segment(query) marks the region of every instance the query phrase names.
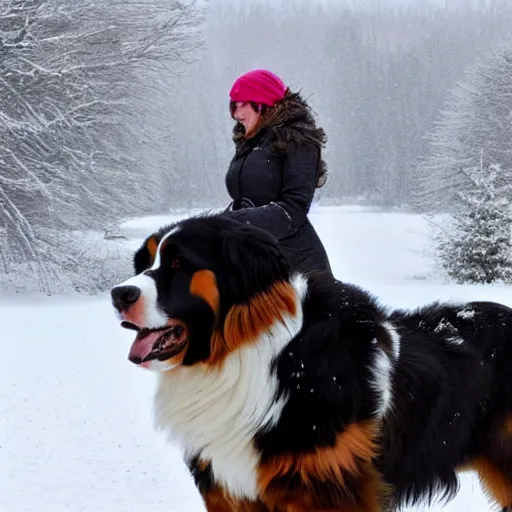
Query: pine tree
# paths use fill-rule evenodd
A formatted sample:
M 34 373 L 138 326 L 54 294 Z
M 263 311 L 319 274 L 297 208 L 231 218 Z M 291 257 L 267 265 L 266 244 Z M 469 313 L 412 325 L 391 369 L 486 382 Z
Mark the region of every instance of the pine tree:
M 447 230 L 442 232 L 437 238 L 438 254 L 442 265 L 449 276 L 459 283 L 490 283 L 498 281 L 512 283 L 512 256 L 511 245 L 512 211 L 507 197 L 510 193 L 510 185 L 499 185 L 499 179 L 502 172 L 499 165 L 493 164 L 466 173 L 473 185 L 470 191 L 462 191 L 457 194 L 458 202 L 458 212 L 453 215 Z

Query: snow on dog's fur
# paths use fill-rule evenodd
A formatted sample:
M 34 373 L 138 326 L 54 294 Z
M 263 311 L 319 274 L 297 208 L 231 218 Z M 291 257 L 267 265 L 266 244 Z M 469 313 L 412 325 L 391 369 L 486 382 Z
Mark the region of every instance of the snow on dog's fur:
M 448 499 L 457 491 L 457 470 L 477 469 L 488 492 L 502 508 L 512 504 L 512 381 L 510 377 L 512 310 L 501 305 L 481 302 L 464 305 L 434 304 L 413 312 L 385 310 L 366 291 L 324 275 L 290 275 L 278 243 L 263 230 L 216 215 L 189 218 L 149 236 L 134 257 L 135 276 L 112 289 L 112 300 L 124 326 L 138 331 L 128 356 L 132 362 L 160 373 L 155 401 L 155 425 L 183 447 L 187 463 L 208 511 L 293 512 L 319 511 L 376 512 L 406 503 L 413 504 L 442 494 Z

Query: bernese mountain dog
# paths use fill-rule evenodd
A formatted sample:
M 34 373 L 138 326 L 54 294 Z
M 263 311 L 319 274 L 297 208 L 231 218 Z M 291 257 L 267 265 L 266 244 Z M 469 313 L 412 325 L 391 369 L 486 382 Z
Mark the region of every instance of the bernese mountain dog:
M 159 373 L 155 399 L 155 424 L 183 449 L 185 460 L 208 512 L 382 512 L 414 504 L 453 499 L 458 490 L 458 471 L 475 470 L 492 502 L 507 511 L 512 504 L 512 309 L 490 301 L 455 304 L 436 303 L 411 311 L 386 309 L 364 290 L 321 274 L 290 273 L 277 241 L 263 230 L 216 213 L 192 217 L 166 227 L 147 238 L 134 257 L 135 276 L 112 288 L 111 297 L 122 326 L 137 331 L 128 356 L 132 363 Z

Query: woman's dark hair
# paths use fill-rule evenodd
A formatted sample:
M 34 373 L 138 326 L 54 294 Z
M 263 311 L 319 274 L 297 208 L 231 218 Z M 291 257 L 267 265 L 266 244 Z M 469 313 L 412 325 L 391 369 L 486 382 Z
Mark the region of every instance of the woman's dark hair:
M 300 92 L 292 92 L 288 89 L 284 98 L 271 107 L 253 102 L 248 102 L 255 111 L 261 114 L 268 114 L 260 119 L 257 130 L 267 126 L 288 124 L 290 118 L 299 123 L 302 142 L 313 146 L 319 149 L 319 159 L 317 169 L 318 173 L 316 187 L 320 188 L 324 186 L 327 180 L 327 167 L 325 162 L 322 157 L 321 152 L 327 141 L 327 137 L 325 131 L 317 125 L 311 107 L 302 96 Z M 233 128 L 234 134 L 233 139 L 237 144 L 241 144 L 247 134 L 241 123 L 237 122 Z M 278 154 L 282 154 L 286 147 L 286 142 L 283 141 L 272 144 L 273 148 Z M 236 106 L 236 102 L 230 101 L 229 106 L 232 119 Z M 255 132 L 250 135 L 253 136 Z

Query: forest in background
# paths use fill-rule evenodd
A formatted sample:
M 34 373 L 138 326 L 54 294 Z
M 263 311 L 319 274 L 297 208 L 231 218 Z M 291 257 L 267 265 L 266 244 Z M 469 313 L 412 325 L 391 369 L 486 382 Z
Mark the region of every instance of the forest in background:
M 418 166 L 430 153 L 428 136 L 433 132 L 452 91 L 471 69 L 509 38 L 512 25 L 512 3 L 498 0 L 491 2 L 447 3 L 449 7 L 420 2 L 411 2 L 408 8 L 378 8 L 339 6 L 335 3 L 299 2 L 265 2 L 247 3 L 237 9 L 230 3 L 208 2 L 204 43 L 199 58 L 181 79 L 188 98 L 178 102 L 180 122 L 174 126 L 173 147 L 177 164 L 176 172 L 202 172 L 203 180 L 195 180 L 182 196 L 189 204 L 203 206 L 205 201 L 226 202 L 224 177 L 233 149 L 230 132 L 232 124 L 227 111 L 228 93 L 232 81 L 241 73 L 255 67 L 266 67 L 275 71 L 293 88 L 300 89 L 308 97 L 328 135 L 328 143 L 325 155 L 329 169 L 329 183 L 317 194 L 320 200 L 334 202 L 356 202 L 393 207 L 409 207 L 416 202 Z
M 0 49 L 2 73 L 0 80 L 0 271 L 2 283 L 15 286 L 20 264 L 24 273 L 33 274 L 40 289 L 59 287 L 93 291 L 126 269 L 126 254 L 115 256 L 105 251 L 103 241 L 123 219 L 180 208 L 225 206 L 229 201 L 223 180 L 233 152 L 227 94 L 235 77 L 251 68 L 266 67 L 278 73 L 292 89 L 300 89 L 312 105 L 329 138 L 325 155 L 330 177 L 316 198 L 323 203 L 358 203 L 426 212 L 450 206 L 449 192 L 464 186 L 466 169 L 479 168 L 483 153 L 493 156 L 485 165 L 499 164 L 502 177 L 508 177 L 509 117 L 512 107 L 502 101 L 509 97 L 510 28 L 512 24 L 512 4 L 506 0 L 428 3 L 419 1 L 393 7 L 379 1 L 343 3 L 299 0 L 274 2 L 166 1 L 157 0 L 100 2 L 95 0 L 0 0 Z M 469 127 L 474 112 L 479 113 L 477 126 Z

